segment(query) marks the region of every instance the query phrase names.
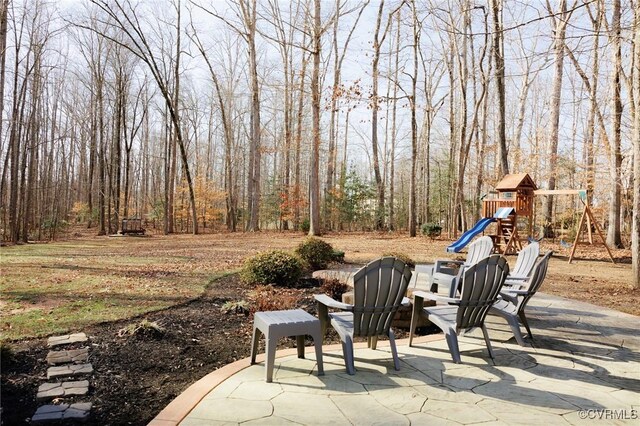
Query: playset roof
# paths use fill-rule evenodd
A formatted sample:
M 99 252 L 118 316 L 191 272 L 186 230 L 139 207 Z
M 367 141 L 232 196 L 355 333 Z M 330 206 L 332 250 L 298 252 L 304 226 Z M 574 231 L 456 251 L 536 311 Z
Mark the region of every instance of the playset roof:
M 524 188 L 529 189 L 536 190 L 537 186 L 529 175 L 528 173 L 520 173 L 518 174 L 511 174 L 507 175 L 497 184 L 495 189 L 499 191 L 511 191 Z

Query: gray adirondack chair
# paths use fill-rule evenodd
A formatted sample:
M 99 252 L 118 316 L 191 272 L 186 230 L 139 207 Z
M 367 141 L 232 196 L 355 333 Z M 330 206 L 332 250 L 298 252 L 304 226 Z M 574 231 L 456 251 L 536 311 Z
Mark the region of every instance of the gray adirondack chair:
M 493 358 L 493 353 L 487 330 L 484 321 L 489 310 L 496 301 L 500 290 L 509 271 L 509 267 L 505 258 L 499 255 L 491 255 L 466 268 L 461 275 L 461 289 L 459 297 L 447 297 L 427 292 L 415 292 L 409 345 L 412 345 L 413 337 L 419 316 L 423 313 L 434 324 L 443 330 L 454 363 L 461 363 L 460 354 L 457 335 L 477 327 L 481 328 L 490 357 Z M 434 300 L 438 302 L 444 302 L 449 304 L 424 308 L 424 299 Z
M 510 272 L 509 276 L 505 279 L 505 286 L 518 288 L 528 280 L 540 253 L 540 247 L 538 242 L 532 242 L 519 252 L 514 268 Z
M 519 289 L 515 289 L 504 288 L 500 294 L 501 298 L 493 304 L 489 312 L 491 314 L 500 316 L 506 319 L 519 345 L 526 346 L 521 333 L 519 320 L 525 327 L 528 333 L 529 338 L 533 338 L 532 334 L 525 315 L 525 308 L 528 302 L 541 286 L 546 276 L 549 260 L 553 253 L 552 251 L 548 251 L 543 258 L 538 261 L 534 266 L 532 273 L 528 281 L 521 286 L 526 288 Z
M 458 280 L 464 269 L 491 255 L 493 248 L 493 240 L 488 236 L 483 236 L 469 245 L 467 256 L 465 261 L 447 260 L 437 260 L 434 266 L 431 278 L 431 291 L 451 297 L 455 297 L 456 293 Z M 458 271 L 446 265 L 455 264 L 459 265 Z
M 318 315 L 321 321 L 323 336 L 329 324 L 336 330 L 341 339 L 346 369 L 349 375 L 355 374 L 353 347 L 353 337 L 368 337 L 369 348 L 375 349 L 378 336 L 385 335 L 389 337 L 391 350 L 396 371 L 400 368 L 395 342 L 394 334 L 390 327 L 394 316 L 404 300 L 409 301 L 404 297 L 412 274 L 410 268 L 402 261 L 393 257 L 385 257 L 371 262 L 355 273 L 354 278 L 354 305 L 338 302 L 325 295 L 314 295 L 318 305 Z M 329 313 L 328 308 L 340 309 L 345 312 Z

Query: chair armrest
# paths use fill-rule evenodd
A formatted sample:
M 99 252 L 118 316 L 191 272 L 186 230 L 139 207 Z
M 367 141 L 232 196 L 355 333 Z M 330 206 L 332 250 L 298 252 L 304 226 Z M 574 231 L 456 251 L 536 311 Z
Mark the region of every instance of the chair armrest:
M 517 281 L 526 281 L 530 278 L 529 277 L 519 276 L 507 276 L 506 279 L 506 281 L 512 281 L 510 280 Z
M 414 292 L 414 297 L 417 298 L 432 300 L 438 302 L 438 301 L 453 304 L 458 304 L 461 300 L 455 298 L 447 297 L 428 292 L 420 291 L 416 291 L 418 292 Z
M 525 295 L 529 293 L 529 291 L 528 290 L 514 289 L 505 289 L 500 292 L 502 293 L 506 293 L 510 295 Z
M 324 294 L 317 294 L 319 295 L 314 295 L 314 299 L 318 302 L 328 307 L 342 310 L 353 311 L 353 305 L 343 303 L 335 300 Z
M 500 299 L 502 299 L 515 305 L 517 305 L 518 301 L 518 296 L 514 294 L 510 294 L 504 291 L 501 291 L 498 297 Z

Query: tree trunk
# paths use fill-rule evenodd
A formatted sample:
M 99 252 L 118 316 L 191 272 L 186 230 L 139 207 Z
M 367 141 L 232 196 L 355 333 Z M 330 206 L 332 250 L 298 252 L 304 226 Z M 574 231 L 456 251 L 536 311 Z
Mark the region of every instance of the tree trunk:
M 314 18 L 313 41 L 313 49 L 312 53 L 313 61 L 313 67 L 311 83 L 312 107 L 312 138 L 313 136 L 310 164 L 309 200 L 310 212 L 310 222 L 309 235 L 313 236 L 322 234 L 320 219 L 319 159 L 320 137 L 320 90 L 319 86 L 320 72 L 321 36 L 321 0 L 314 0 Z
M 384 0 L 381 0 L 377 16 L 373 45 L 374 53 L 372 64 L 372 88 L 371 99 L 372 119 L 371 123 L 372 129 L 371 141 L 372 145 L 372 151 L 374 175 L 377 192 L 377 203 L 375 227 L 378 231 L 384 229 L 384 215 L 385 193 L 380 169 L 378 147 L 378 105 L 379 107 L 378 92 L 379 64 L 381 45 L 384 39 L 385 32 L 380 40 L 380 29 L 384 7 Z
M 415 237 L 417 232 L 416 211 L 417 210 L 416 203 L 416 176 L 417 170 L 416 170 L 418 150 L 418 135 L 416 111 L 417 90 L 418 66 L 418 50 L 420 39 L 420 33 L 421 29 L 418 23 L 417 8 L 414 0 L 412 0 L 412 13 L 413 43 L 413 74 L 411 78 L 412 92 L 410 100 L 411 114 L 411 169 L 409 201 L 409 221 L 408 225 L 410 237 Z
M 243 0 L 240 3 L 245 24 L 247 30 L 246 39 L 248 44 L 249 64 L 249 69 L 251 92 L 251 112 L 250 121 L 251 133 L 248 183 L 247 188 L 249 205 L 248 207 L 250 215 L 247 230 L 253 232 L 259 230 L 259 220 L 261 189 L 260 190 L 261 170 L 261 134 L 260 101 L 259 83 L 257 71 L 257 54 L 255 45 L 257 8 L 256 0 L 252 0 L 250 5 Z
M 294 198 L 294 230 L 300 230 L 301 202 L 302 202 L 301 195 L 301 152 L 302 130 L 304 114 L 305 90 L 304 91 L 305 83 L 306 71 L 308 59 L 305 54 L 302 60 L 302 68 L 300 76 L 300 81 L 296 129 L 295 146 L 295 161 L 294 172 L 295 182 L 293 198 Z M 303 46 L 306 41 L 306 31 L 303 40 Z
M 505 68 L 504 59 L 503 36 L 501 17 L 502 11 L 502 0 L 492 0 L 493 24 L 494 24 L 493 43 L 493 53 L 495 66 L 496 80 L 496 88 L 498 99 L 498 141 L 500 168 L 502 176 L 509 174 L 508 155 L 505 126 Z
M 555 33 L 554 50 L 555 54 L 554 73 L 554 78 L 551 99 L 551 115 L 549 143 L 549 148 L 548 152 L 549 158 L 548 178 L 547 189 L 552 190 L 556 189 L 557 161 L 561 99 L 565 45 L 564 41 L 566 32 L 567 21 L 566 0 L 560 0 L 560 15 L 555 21 Z M 547 196 L 543 207 L 544 221 L 544 237 L 553 237 L 552 225 L 553 209 L 553 196 Z M 550 13 L 553 13 L 550 4 L 547 0 L 547 6 Z
M 633 172 L 634 176 L 633 191 L 632 239 L 632 258 L 633 284 L 636 289 L 640 287 L 640 2 L 636 2 L 635 9 L 635 37 L 634 50 L 635 50 L 633 63 L 635 69 L 633 77 L 634 91 L 634 96 L 636 104 L 636 112 L 634 125 L 633 140 Z
M 621 4 L 620 0 L 613 0 L 613 15 L 611 24 L 613 59 L 612 86 L 612 143 L 610 157 L 610 165 L 611 187 L 609 210 L 609 222 L 607 234 L 607 244 L 612 247 L 622 248 L 622 243 L 620 230 L 621 226 L 620 214 L 621 210 L 621 167 L 622 163 L 621 146 L 621 123 L 622 115 L 621 86 L 622 59 L 621 46 Z

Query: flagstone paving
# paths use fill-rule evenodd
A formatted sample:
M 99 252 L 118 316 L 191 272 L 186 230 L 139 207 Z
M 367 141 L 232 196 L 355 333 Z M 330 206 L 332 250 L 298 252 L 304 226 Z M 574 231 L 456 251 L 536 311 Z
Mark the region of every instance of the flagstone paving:
M 88 360 L 89 356 L 88 347 L 83 347 L 83 348 L 72 350 L 50 351 L 47 356 L 47 363 L 50 365 L 54 365 L 70 363 L 84 363 Z
M 54 379 L 59 378 L 80 376 L 90 374 L 93 372 L 92 364 L 89 363 L 85 364 L 71 364 L 60 366 L 49 367 L 47 370 L 47 379 Z
M 89 390 L 89 383 L 86 379 L 82 381 L 72 381 L 66 382 L 46 383 L 42 384 L 38 389 L 36 397 L 37 400 L 47 400 L 69 396 L 83 396 L 87 394 Z
M 70 344 L 86 342 L 88 339 L 85 333 L 74 333 L 74 334 L 59 336 L 55 336 L 48 338 L 48 347 L 54 347 L 62 345 L 66 345 Z
M 264 383 L 264 362 L 250 366 L 247 360 L 239 361 L 236 371 L 215 387 L 207 386 L 207 377 L 179 398 L 180 409 L 176 404 L 169 405 L 151 424 L 162 425 L 176 424 L 187 425 L 243 424 L 420 425 L 493 423 L 498 424 L 582 424 L 585 420 L 604 419 L 610 424 L 637 424 L 640 413 L 640 318 L 580 302 L 539 294 L 530 303 L 527 313 L 535 338 L 525 347 L 518 346 L 501 318 L 490 316 L 487 322 L 496 357 L 493 361 L 489 358 L 480 332 L 474 332 L 460 339 L 463 364 L 453 364 L 444 339 L 423 338 L 412 348 L 404 341 L 397 342 L 402 368 L 395 372 L 389 348 L 380 342 L 376 351 L 360 347 L 355 349 L 356 375 L 346 375 L 341 351 L 335 346 L 324 354 L 325 376 L 317 376 L 312 348 L 307 348 L 307 359 L 299 359 L 293 354 L 276 359 L 273 383 Z
M 46 405 L 39 407 L 34 415 L 30 420 L 34 423 L 49 423 L 54 422 L 57 424 L 65 420 L 78 421 L 84 421 L 88 419 L 92 405 L 91 403 L 76 403 L 70 404 Z

